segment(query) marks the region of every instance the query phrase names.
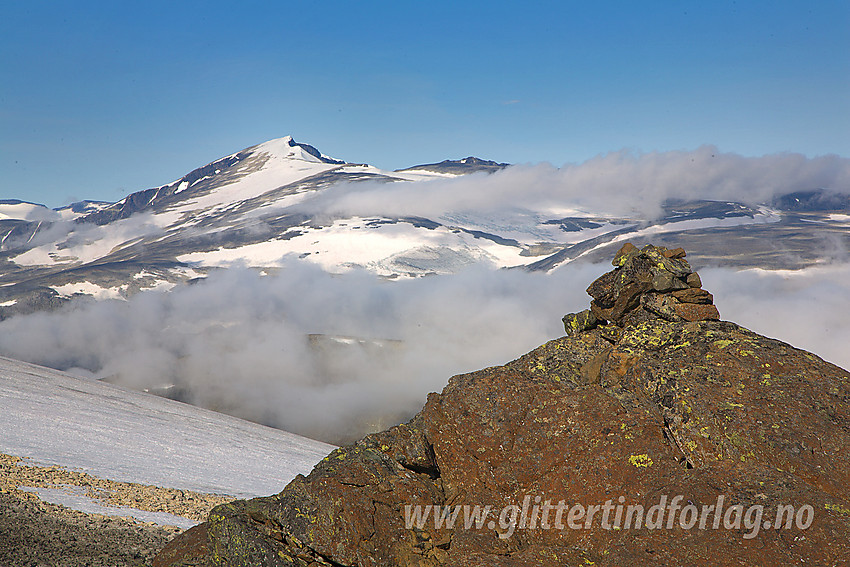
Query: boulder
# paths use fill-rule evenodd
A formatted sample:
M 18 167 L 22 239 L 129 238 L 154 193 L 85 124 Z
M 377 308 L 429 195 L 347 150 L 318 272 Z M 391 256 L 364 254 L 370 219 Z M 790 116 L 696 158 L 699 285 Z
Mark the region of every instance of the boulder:
M 686 277 L 686 282 L 690 287 L 697 288 L 701 288 L 702 284 L 701 279 L 697 272 L 693 272 Z

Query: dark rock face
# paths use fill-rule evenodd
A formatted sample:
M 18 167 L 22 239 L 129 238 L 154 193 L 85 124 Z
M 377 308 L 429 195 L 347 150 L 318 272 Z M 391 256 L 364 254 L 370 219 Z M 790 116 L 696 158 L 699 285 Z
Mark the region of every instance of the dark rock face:
M 336 164 L 341 165 L 346 163 L 340 160 L 333 159 L 323 155 L 314 147 L 308 144 L 294 142 L 296 141 L 290 139 L 289 144 L 290 147 L 299 147 L 309 154 L 316 158 L 325 163 Z
M 844 211 L 850 209 L 850 197 L 846 194 L 836 192 L 823 189 L 795 192 L 784 195 L 775 199 L 773 205 L 780 209 L 787 211 Z
M 482 171 L 489 172 L 495 172 L 509 166 L 509 164 L 486 160 L 471 156 L 460 160 L 445 160 L 438 163 L 418 165 L 396 171 L 425 170 L 441 173 L 449 173 L 459 175 Z
M 441 394 L 432 394 L 413 420 L 334 451 L 306 477 L 297 477 L 278 495 L 219 506 L 199 529 L 176 538 L 162 552 L 156 565 L 301 566 L 454 565 L 458 566 L 595 565 L 844 565 L 850 548 L 850 373 L 805 352 L 717 318 L 710 294 L 694 286 L 683 252 L 647 247 L 641 250 L 624 247 L 614 263 L 619 267 L 594 282 L 588 290 L 610 323 L 579 314 L 564 323 L 573 331 L 505 365 L 453 377 Z M 417 523 L 414 506 L 441 506 L 439 514 L 458 512 L 454 526 L 436 525 L 433 513 Z M 667 291 L 656 290 L 652 280 L 662 272 L 687 285 Z M 794 506 L 782 516 L 779 529 L 775 525 L 779 506 Z M 467 518 L 490 505 L 489 516 Z

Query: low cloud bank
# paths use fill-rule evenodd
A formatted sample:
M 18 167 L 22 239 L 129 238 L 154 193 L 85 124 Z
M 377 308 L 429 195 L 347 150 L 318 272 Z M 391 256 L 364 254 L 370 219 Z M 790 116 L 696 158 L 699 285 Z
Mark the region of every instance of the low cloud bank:
M 332 276 L 304 262 L 292 262 L 277 275 L 261 276 L 251 269 L 230 269 L 214 273 L 208 280 L 167 293 L 146 291 L 127 301 L 88 302 L 60 312 L 33 314 L 0 322 L 0 352 L 5 355 L 98 378 L 107 378 L 137 389 L 177 384 L 189 402 L 306 435 L 340 443 L 409 417 L 421 407 L 428 392 L 441 390 L 451 375 L 506 362 L 563 333 L 561 315 L 587 307 L 589 300 L 584 288 L 611 265 L 570 265 L 547 275 L 476 267 L 454 275 L 388 283 L 361 271 Z M 713 292 L 722 316 L 766 335 L 785 340 L 845 367 L 850 367 L 846 339 L 850 334 L 850 320 L 843 316 L 850 301 L 850 263 L 791 273 L 713 269 L 701 271 L 705 287 Z M 344 337 L 398 340 L 402 343 L 345 341 Z M 325 335 L 311 343 L 307 334 Z
M 303 204 L 302 209 L 310 214 L 413 216 L 438 217 L 448 211 L 475 211 L 481 214 L 505 209 L 562 210 L 565 205 L 587 211 L 617 215 L 636 215 L 650 220 L 661 214 L 661 204 L 668 198 L 730 200 L 752 204 L 768 203 L 773 197 L 796 191 L 824 188 L 846 193 L 850 192 L 850 159 L 832 155 L 813 158 L 791 153 L 752 157 L 720 152 L 714 146 L 704 146 L 692 151 L 678 151 L 637 154 L 625 150 L 596 157 L 583 163 L 556 168 L 549 164 L 517 165 L 490 175 L 481 173 L 457 178 L 406 184 L 361 182 L 335 185 Z
M 5 355 L 98 378 L 105 378 L 138 389 L 177 384 L 190 402 L 292 431 L 335 441 L 359 435 L 371 427 L 383 427 L 418 410 L 428 392 L 440 390 L 452 374 L 506 362 L 559 333 L 561 314 L 584 303 L 583 288 L 599 269 L 587 266 L 551 277 L 477 267 L 450 277 L 433 277 L 391 283 L 364 272 L 331 275 L 310 264 L 294 261 L 275 276 L 261 276 L 251 269 L 231 269 L 214 273 L 208 280 L 167 293 L 145 292 L 127 301 L 88 302 L 64 311 L 11 318 L 0 323 L 0 351 Z M 330 338 L 310 343 L 307 334 L 403 341 L 351 344 Z
M 850 337 L 850 320 L 847 315 L 850 304 L 850 263 L 839 263 L 792 271 L 771 271 L 756 269 L 737 271 L 713 268 L 700 271 L 704 286 L 713 293 L 722 316 L 761 334 L 787 342 L 794 346 L 811 352 L 846 369 L 850 369 L 850 351 L 846 348 Z

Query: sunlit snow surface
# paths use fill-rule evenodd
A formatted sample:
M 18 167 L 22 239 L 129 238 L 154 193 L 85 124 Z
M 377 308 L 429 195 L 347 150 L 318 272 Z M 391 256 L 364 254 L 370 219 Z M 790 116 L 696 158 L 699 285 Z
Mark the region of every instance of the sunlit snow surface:
M 58 219 L 60 214 L 42 205 L 20 201 L 4 200 L 0 200 L 0 220 L 14 220 L 45 221 Z
M 331 445 L 170 400 L 94 381 L 88 381 L 42 367 L 0 357 L 0 451 L 42 463 L 80 470 L 101 478 L 203 492 L 249 497 L 278 493 L 297 474 L 307 474 L 313 466 L 333 449 Z

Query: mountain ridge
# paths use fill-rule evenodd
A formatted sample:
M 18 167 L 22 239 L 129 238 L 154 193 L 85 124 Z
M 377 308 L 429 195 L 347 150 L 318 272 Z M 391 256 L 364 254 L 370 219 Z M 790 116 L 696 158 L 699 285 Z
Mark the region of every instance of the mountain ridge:
M 428 191 L 462 194 L 462 173 L 476 173 L 475 182 L 502 186 L 516 174 L 508 164 L 470 157 L 390 171 L 329 157 L 314 147 L 286 136 L 250 147 L 212 161 L 167 184 L 132 193 L 115 203 L 84 201 L 54 211 L 34 204 L 2 204 L 0 213 L 0 318 L 54 308 L 79 298 L 125 299 L 145 289 L 168 289 L 230 265 L 243 264 L 259 269 L 279 269 L 292 260 L 315 263 L 333 274 L 359 268 L 390 280 L 452 273 L 474 265 L 547 272 L 576 261 L 593 261 L 613 252 L 624 239 L 671 238 L 688 246 L 694 257 L 743 267 L 796 268 L 823 261 L 822 240 L 848 240 L 849 199 L 841 193 L 825 189 L 797 191 L 761 205 L 724 201 L 669 199 L 661 204 L 657 218 L 586 211 L 567 202 L 556 207 L 518 204 L 493 213 L 466 209 L 381 213 L 383 199 L 376 196 L 372 210 L 357 203 L 361 194 L 397 193 L 410 183 L 417 184 L 417 201 Z M 364 209 L 360 214 L 345 211 L 341 201 Z M 781 241 L 787 249 L 777 249 L 773 244 Z

